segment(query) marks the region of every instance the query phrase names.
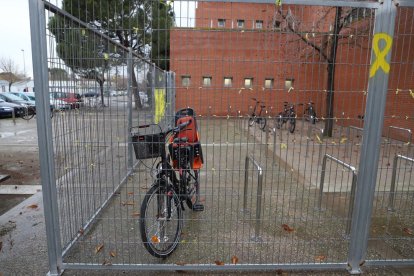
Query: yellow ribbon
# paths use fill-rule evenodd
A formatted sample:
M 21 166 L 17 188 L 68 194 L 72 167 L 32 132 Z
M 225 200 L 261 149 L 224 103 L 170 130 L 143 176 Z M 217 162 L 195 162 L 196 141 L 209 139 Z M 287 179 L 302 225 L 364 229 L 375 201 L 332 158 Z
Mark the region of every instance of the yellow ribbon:
M 376 75 L 377 71 L 381 68 L 384 72 L 384 73 L 388 74 L 390 70 L 390 66 L 388 62 L 386 61 L 386 57 L 387 55 L 391 49 L 392 45 L 392 37 L 385 33 L 376 33 L 373 39 L 373 50 L 376 58 L 375 62 L 371 65 L 369 78 L 370 77 L 371 78 Z M 385 44 L 384 48 L 380 51 L 380 45 L 379 44 L 380 40 L 384 40 Z
M 108 53 L 104 53 L 104 59 L 107 60 L 109 59 L 109 54 Z
M 282 5 L 282 0 L 275 0 L 275 5 L 280 6 Z
M 159 123 L 164 116 L 165 112 L 165 89 L 155 89 L 155 123 Z

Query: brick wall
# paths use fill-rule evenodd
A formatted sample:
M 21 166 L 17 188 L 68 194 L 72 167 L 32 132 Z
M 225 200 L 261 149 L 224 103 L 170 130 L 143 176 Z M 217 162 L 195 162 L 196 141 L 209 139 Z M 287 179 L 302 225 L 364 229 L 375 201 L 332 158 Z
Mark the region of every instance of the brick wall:
M 248 114 L 254 104 L 253 97 L 265 102 L 267 113 L 274 116 L 282 109 L 284 101 L 298 103 L 315 102 L 317 113 L 324 115 L 326 107 L 327 64 L 315 49 L 309 47 L 294 34 L 275 31 L 270 26 L 277 16 L 274 5 L 229 3 L 209 3 L 199 2 L 196 14 L 196 28 L 177 28 L 171 31 L 171 70 L 176 71 L 176 86 L 177 90 L 176 109 L 191 106 L 200 114 L 225 115 Z M 349 32 L 341 40 L 338 48 L 335 80 L 335 114 L 338 124 L 362 126 L 358 116 L 364 115 L 370 58 L 371 38 L 369 34 L 372 27 L 364 23 L 358 23 L 354 27 L 356 35 L 351 37 Z M 406 21 L 413 12 L 405 8 L 399 13 L 394 42 L 388 96 L 386 106 L 385 131 L 390 124 L 414 129 L 413 99 L 408 90 L 414 89 L 412 72 L 414 56 L 414 37 Z M 314 25 L 318 17 L 326 8 L 305 8 L 291 7 L 299 10 L 303 21 L 308 26 Z M 246 25 L 244 29 L 231 28 L 228 22 L 235 22 L 244 18 Z M 285 88 L 285 80 L 289 78 L 294 78 L 293 89 L 289 93 Z M 212 77 L 212 87 L 203 87 L 202 82 L 203 76 Z M 181 76 L 191 76 L 190 86 L 182 87 Z M 244 78 L 253 78 L 253 87 L 249 89 L 244 88 Z M 254 21 L 263 19 L 264 28 L 260 30 L 254 29 Z M 273 79 L 274 84 L 271 89 L 264 88 L 264 79 Z M 217 28 L 217 19 L 226 19 L 226 28 Z M 224 87 L 224 77 L 232 77 L 232 87 Z M 318 31 L 325 30 L 330 27 L 325 23 L 320 23 Z M 302 114 L 304 107 L 298 107 L 298 115 Z M 403 138 L 401 133 L 395 133 L 396 137 Z M 325 16 L 332 17 L 334 13 L 330 12 Z M 401 90 L 396 95 L 397 88 Z

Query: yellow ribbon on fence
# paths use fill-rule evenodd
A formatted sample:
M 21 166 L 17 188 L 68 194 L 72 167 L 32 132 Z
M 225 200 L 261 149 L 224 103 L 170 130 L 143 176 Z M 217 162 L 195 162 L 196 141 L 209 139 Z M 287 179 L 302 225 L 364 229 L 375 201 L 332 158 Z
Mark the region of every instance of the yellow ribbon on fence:
M 282 0 L 275 0 L 275 5 L 280 6 L 282 5 Z
M 369 77 L 371 78 L 376 75 L 377 71 L 381 68 L 382 69 L 384 73 L 388 74 L 390 70 L 390 64 L 387 62 L 386 57 L 390 50 L 391 50 L 392 44 L 392 37 L 389 35 L 385 33 L 378 33 L 374 35 L 373 42 L 373 49 L 375 56 L 375 61 L 372 65 L 371 64 Z M 379 43 L 381 40 L 385 40 L 385 45 L 383 49 L 381 51 Z
M 164 116 L 165 112 L 165 106 L 166 102 L 165 97 L 165 89 L 161 88 L 157 89 L 155 89 L 155 123 L 159 123 Z

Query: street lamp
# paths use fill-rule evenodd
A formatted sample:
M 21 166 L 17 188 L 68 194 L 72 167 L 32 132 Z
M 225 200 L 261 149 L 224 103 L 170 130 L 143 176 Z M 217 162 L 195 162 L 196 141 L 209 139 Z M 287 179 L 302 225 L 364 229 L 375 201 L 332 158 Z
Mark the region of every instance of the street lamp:
M 25 58 L 24 49 L 21 49 L 22 53 L 23 53 L 23 57 L 24 71 L 24 75 L 26 78 L 26 73 L 25 62 Z

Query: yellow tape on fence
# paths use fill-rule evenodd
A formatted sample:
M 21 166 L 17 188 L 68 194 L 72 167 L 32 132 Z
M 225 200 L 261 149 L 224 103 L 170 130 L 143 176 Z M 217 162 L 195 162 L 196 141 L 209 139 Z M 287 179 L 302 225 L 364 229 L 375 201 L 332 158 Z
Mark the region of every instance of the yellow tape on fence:
M 155 91 L 155 123 L 159 123 L 164 116 L 165 112 L 166 100 L 166 96 L 165 89 L 163 88 L 156 88 Z

